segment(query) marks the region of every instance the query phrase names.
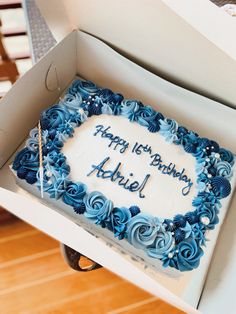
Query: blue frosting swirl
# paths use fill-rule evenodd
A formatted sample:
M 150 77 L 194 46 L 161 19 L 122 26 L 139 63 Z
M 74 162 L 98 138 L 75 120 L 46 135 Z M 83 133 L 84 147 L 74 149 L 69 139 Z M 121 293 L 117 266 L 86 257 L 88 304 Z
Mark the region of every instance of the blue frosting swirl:
M 156 237 L 154 242 L 151 246 L 147 248 L 147 254 L 151 257 L 157 258 L 161 259 L 165 253 L 166 254 L 167 254 L 173 249 L 174 245 L 174 240 L 172 236 L 171 232 L 167 231 L 159 231 L 161 232 L 157 232 Z
M 131 121 L 135 121 L 138 117 L 138 111 L 140 107 L 141 103 L 135 100 L 131 100 L 127 99 L 128 100 L 123 100 L 121 103 L 121 115 L 125 116 L 126 117 Z
M 203 254 L 203 250 L 200 248 L 195 240 L 191 238 L 189 238 L 179 243 L 178 248 L 178 252 L 176 255 L 176 262 L 177 266 L 180 271 L 189 271 L 194 269 L 198 267 L 199 265 L 200 259 Z
M 121 107 L 121 103 L 124 98 L 121 94 L 115 93 L 108 89 L 102 89 L 98 92 L 97 96 L 100 100 L 103 106 L 102 109 L 102 113 L 106 114 L 110 114 L 119 115 L 120 113 Z
M 59 152 L 63 146 L 64 145 L 62 141 L 55 138 L 54 140 L 48 140 L 46 145 L 43 146 L 43 152 L 47 153 L 51 151 L 57 151 Z
M 139 109 L 138 114 L 137 121 L 140 125 L 148 127 L 150 124 L 151 123 L 155 121 L 157 114 L 152 107 L 148 106 L 143 106 Z
M 17 154 L 14 160 L 13 165 L 13 169 L 16 170 L 17 170 L 21 167 L 22 167 L 29 170 L 38 171 L 39 167 L 39 157 L 38 152 L 36 152 L 28 149 L 30 148 L 26 147 L 18 153 Z
M 26 142 L 26 147 L 33 151 L 38 151 L 38 140 L 39 142 L 38 135 L 38 128 L 35 128 L 30 131 L 29 137 Z M 44 131 L 44 135 L 42 137 L 42 144 L 44 145 L 46 143 L 48 135 L 48 132 Z
M 229 163 L 226 161 L 221 161 L 217 163 L 215 169 L 216 167 L 216 175 L 224 177 L 228 179 L 230 179 L 232 176 L 232 169 L 230 163 Z
M 171 119 L 163 119 L 165 120 L 160 120 L 160 134 L 165 138 L 167 142 L 173 143 L 173 142 L 178 140 L 177 133 L 178 129 L 178 125 L 176 121 Z
M 82 103 L 82 98 L 80 94 L 72 95 L 68 93 L 68 95 L 67 93 L 63 99 L 62 99 L 61 103 L 68 109 L 71 114 L 75 113 L 75 111 L 77 111 Z
M 231 185 L 228 179 L 225 178 L 220 176 L 216 176 L 211 180 L 212 190 L 218 198 L 224 198 L 228 196 L 231 192 Z
M 77 208 L 82 202 L 85 195 L 86 195 L 87 187 L 86 185 L 80 182 L 75 183 L 71 182 L 66 186 L 66 188 L 62 196 L 62 198 L 64 202 L 65 203 L 73 207 L 73 208 Z
M 229 150 L 222 148 L 220 148 L 219 153 L 222 161 L 226 161 L 226 162 L 230 163 L 231 166 L 233 166 L 234 162 L 234 156 Z
M 94 220 L 96 224 L 99 224 L 103 226 L 101 227 L 105 227 L 105 223 L 110 221 L 110 216 L 113 206 L 112 202 L 105 197 L 102 193 L 95 191 L 85 196 L 84 201 L 86 208 L 86 210 L 84 214 L 87 218 Z
M 72 84 L 70 88 L 68 89 L 68 93 L 74 96 L 80 93 L 82 97 L 86 99 L 90 96 L 95 95 L 100 90 L 93 82 L 89 81 L 75 80 Z
M 70 113 L 66 107 L 61 105 L 55 105 L 50 108 L 42 112 L 41 121 L 42 128 L 47 129 L 56 128 L 61 124 L 62 124 L 67 120 L 69 119 Z
M 208 229 L 214 229 L 216 224 L 219 222 L 218 213 L 219 211 L 216 206 L 209 204 L 206 203 L 196 209 L 201 221 L 201 217 L 205 217 L 209 218 L 209 223 L 207 226 Z
M 131 214 L 130 210 L 124 207 L 119 208 L 115 207 L 111 213 L 111 223 L 112 227 L 115 237 L 118 237 L 120 240 L 124 238 L 126 230 L 127 224 L 130 220 L 131 218 Z
M 102 105 L 102 109 L 101 109 L 103 114 L 105 114 L 112 115 L 113 113 L 111 106 L 107 103 L 105 103 Z
M 131 243 L 134 247 L 138 248 L 142 248 L 144 249 L 148 246 L 151 246 L 154 242 L 156 239 L 157 232 L 162 231 L 164 231 L 164 227 L 163 225 L 158 218 L 145 214 L 140 213 L 133 217 L 132 218 L 128 224 L 127 229 L 127 238 L 130 244 Z

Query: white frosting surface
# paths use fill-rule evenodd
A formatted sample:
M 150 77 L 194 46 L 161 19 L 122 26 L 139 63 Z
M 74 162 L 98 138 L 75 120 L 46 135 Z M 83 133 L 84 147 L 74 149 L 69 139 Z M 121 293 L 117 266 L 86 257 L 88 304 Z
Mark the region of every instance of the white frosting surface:
M 185 152 L 181 146 L 167 143 L 162 136 L 157 133 L 151 133 L 144 127 L 136 123 L 132 123 L 126 118 L 119 116 L 100 115 L 91 117 L 84 123 L 80 127 L 75 129 L 74 137 L 68 140 L 63 147 L 62 151 L 67 158 L 67 162 L 71 168 L 70 177 L 74 182 L 79 181 L 85 183 L 90 191 L 96 190 L 101 192 L 108 198 L 112 200 L 115 206 L 124 206 L 129 207 L 133 205 L 139 206 L 142 212 L 146 212 L 159 217 L 170 218 L 179 213 L 185 213 L 192 208 L 191 202 L 197 193 L 196 187 L 195 158 Z M 110 157 L 109 161 L 103 167 L 104 170 L 114 170 L 119 162 L 122 162 L 119 170 L 126 179 L 130 179 L 130 183 L 136 180 L 141 184 L 147 174 L 151 175 L 141 193 L 146 196 L 140 199 L 138 191 L 134 192 L 129 191 L 118 185 L 118 181 L 112 182 L 109 178 L 105 179 L 96 176 L 97 171 L 95 171 L 89 176 L 86 175 L 93 169 L 91 165 L 99 165 L 106 157 Z M 193 183 L 189 193 L 185 197 L 182 193 L 182 189 L 188 184 L 170 175 L 164 174 L 155 167 L 149 165 L 152 160 L 150 153 L 144 152 L 139 155 L 132 153 L 132 149 L 136 142 L 146 145 L 150 145 L 152 149 L 152 154 L 156 153 L 160 154 L 163 162 L 167 167 L 170 163 L 175 164 L 176 170 L 180 172 L 185 168 L 184 172 Z M 108 148 L 110 141 L 108 138 L 101 137 L 101 133 L 94 136 L 97 125 L 104 125 L 105 128 L 109 126 L 111 127 L 108 132 L 120 137 L 130 144 L 124 153 L 120 153 L 121 145 L 114 150 L 115 144 Z M 131 178 L 129 173 L 134 173 Z

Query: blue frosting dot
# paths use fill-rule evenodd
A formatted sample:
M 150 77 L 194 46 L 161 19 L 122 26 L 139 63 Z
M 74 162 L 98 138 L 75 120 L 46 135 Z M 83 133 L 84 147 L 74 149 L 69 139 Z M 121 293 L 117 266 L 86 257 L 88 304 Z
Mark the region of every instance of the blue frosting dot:
M 187 222 L 188 220 L 189 224 L 194 224 L 198 222 L 199 218 L 196 212 L 189 212 L 185 215 Z
M 148 131 L 152 133 L 158 132 L 160 128 L 160 127 L 157 121 L 156 123 L 152 122 L 154 123 L 150 123 L 148 127 Z
M 184 150 L 188 153 L 195 153 L 196 151 L 196 145 L 193 143 L 188 142 L 188 144 L 187 142 L 184 146 Z
M 41 124 L 41 128 L 44 130 L 46 130 L 50 128 L 50 120 L 46 118 L 42 118 L 44 119 L 41 119 L 40 124 Z
M 164 223 L 166 226 L 166 230 L 169 231 L 173 231 L 175 228 L 174 222 L 170 219 L 166 219 L 165 218 Z
M 185 232 L 184 231 L 180 229 L 176 229 L 174 233 L 174 235 L 176 243 L 180 243 L 183 239 L 184 241 L 185 236 Z
M 94 103 L 90 105 L 89 108 L 89 113 L 91 116 L 94 115 L 98 115 L 102 114 L 102 105 L 97 103 Z
M 21 179 L 25 179 L 26 175 L 27 175 L 28 171 L 26 168 L 22 167 L 20 167 L 17 171 L 17 176 Z
M 217 172 L 217 169 L 212 166 L 210 167 L 209 167 L 207 171 L 209 171 L 207 172 L 213 176 L 215 176 Z
M 35 171 L 29 171 L 26 176 L 25 178 L 27 182 L 27 183 L 32 184 L 36 183 L 37 182 L 37 178 L 36 173 Z
M 81 203 L 74 205 L 74 206 L 73 208 L 75 213 L 80 214 L 84 214 L 85 210 L 86 210 L 86 206 L 85 206 L 84 202 L 81 202 Z
M 213 141 L 209 142 L 211 143 L 210 146 L 211 144 L 210 148 L 211 152 L 217 152 L 218 153 L 220 149 L 219 144 L 217 142 Z
M 173 220 L 176 227 L 184 227 L 186 223 L 186 219 L 183 215 L 179 214 L 175 216 Z
M 55 129 L 51 129 L 50 131 L 49 129 L 49 138 L 53 140 L 55 138 L 56 134 L 56 130 Z
M 200 146 L 203 150 L 204 149 L 208 146 L 210 146 L 210 144 L 211 144 L 209 139 L 207 138 L 200 138 L 199 141 L 199 148 Z
M 135 205 L 134 205 L 129 208 L 129 209 L 131 213 L 131 215 L 132 217 L 140 213 L 141 212 L 139 207 Z
M 188 131 L 185 127 L 181 126 L 179 128 L 178 126 L 178 131 L 177 131 L 179 135 L 185 135 L 189 132 Z

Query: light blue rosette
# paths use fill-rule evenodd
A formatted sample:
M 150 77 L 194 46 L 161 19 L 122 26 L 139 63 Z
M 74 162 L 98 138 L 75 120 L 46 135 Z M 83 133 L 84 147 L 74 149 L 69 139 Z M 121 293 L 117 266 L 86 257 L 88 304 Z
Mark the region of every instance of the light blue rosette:
M 172 232 L 165 231 L 163 232 L 158 232 L 156 236 L 156 238 L 154 242 L 151 246 L 147 248 L 147 254 L 151 257 L 157 258 L 160 259 L 162 258 L 164 254 L 167 254 L 173 249 L 174 245 L 174 239 L 171 233 Z
M 176 121 L 171 119 L 163 119 L 165 120 L 160 120 L 160 131 L 159 131 L 162 136 L 163 134 L 163 136 L 167 142 L 172 143 L 178 139 L 177 135 L 178 125 Z
M 64 98 L 61 100 L 61 104 L 65 106 L 71 114 L 74 114 L 79 108 L 82 103 L 82 98 L 80 94 L 72 95 L 68 93 L 69 94 L 66 94 Z
M 137 111 L 138 112 L 140 105 L 141 104 L 137 101 L 135 100 L 131 100 L 127 99 L 129 100 L 123 100 L 121 103 L 121 115 L 122 115 L 126 117 L 131 121 L 134 121 L 136 116 Z
M 140 108 L 138 113 L 137 122 L 141 125 L 147 127 L 151 124 L 150 123 L 154 122 L 157 115 L 157 114 L 152 107 L 148 106 L 144 106 Z
M 232 173 L 232 168 L 230 164 L 226 161 L 221 161 L 217 163 L 215 167 L 216 169 L 216 175 L 224 177 L 228 179 L 232 179 L 231 178 L 233 174 Z
M 157 232 L 162 231 L 164 231 L 164 227 L 163 225 L 158 218 L 154 217 L 150 215 L 140 213 L 132 218 L 130 222 L 128 223 L 127 228 L 127 239 L 134 247 L 139 248 L 145 249 L 146 247 L 150 246 L 155 242 L 156 238 Z
M 85 196 L 84 201 L 86 208 L 84 215 L 88 218 L 95 221 L 96 224 L 100 224 L 104 228 L 106 223 L 110 220 L 110 216 L 113 206 L 112 202 L 105 197 L 102 193 L 95 191 Z

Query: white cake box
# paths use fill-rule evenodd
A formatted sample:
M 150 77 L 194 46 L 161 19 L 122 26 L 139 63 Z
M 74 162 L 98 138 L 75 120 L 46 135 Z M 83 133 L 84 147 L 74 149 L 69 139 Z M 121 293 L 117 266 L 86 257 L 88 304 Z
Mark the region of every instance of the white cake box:
M 209 264 L 220 225 L 212 232 L 212 237 L 200 266 L 197 270 L 184 276 L 180 284 L 172 279 L 143 269 L 142 265 L 106 245 L 104 241 L 93 236 L 74 223 L 70 218 L 47 206 L 38 199 L 17 186 L 13 177 L 10 173 L 9 166 L 16 150 L 28 135 L 29 130 L 35 126 L 42 110 L 50 106 L 59 96 L 58 85 L 63 91 L 77 74 L 98 84 L 122 93 L 127 97 L 139 99 L 157 108 L 167 116 L 172 117 L 185 126 L 219 142 L 223 146 L 236 152 L 235 127 L 236 111 L 225 104 L 234 104 L 236 98 L 233 87 L 236 62 L 235 43 L 229 46 L 228 37 L 222 42 L 217 42 L 212 33 L 211 26 L 204 24 L 204 18 L 211 16 L 220 18 L 224 27 L 233 26 L 231 18 L 210 3 L 198 0 L 198 9 L 194 10 L 193 18 L 203 13 L 201 21 L 193 19 L 186 21 L 191 15 L 186 1 L 180 1 L 179 7 L 174 7 L 174 1 L 117 1 L 88 1 L 39 1 L 40 6 L 57 39 L 62 39 L 67 32 L 79 27 L 93 35 L 73 31 L 17 82 L 0 103 L 0 162 L 2 167 L 0 171 L 0 205 L 55 238 L 94 260 L 146 290 L 189 313 L 196 313 L 201 294 L 203 293 L 199 307 L 203 313 L 232 313 L 235 301 L 226 290 L 235 288 L 233 263 L 236 255 L 231 238 L 233 230 L 233 212 L 231 208 L 216 248 L 217 253 L 213 261 Z M 153 71 L 175 80 L 182 80 L 181 84 L 217 99 L 222 99 L 223 103 L 217 102 L 177 86 L 140 67 L 122 56 L 94 36 L 98 36 L 139 63 Z M 214 72 L 216 65 L 220 67 L 218 75 Z M 228 258 L 223 261 L 218 257 L 222 254 Z M 196 9 L 196 1 L 189 1 L 193 5 Z M 194 21 L 200 25 L 187 24 Z M 197 55 L 192 55 L 198 46 Z M 203 63 L 209 55 L 211 59 Z M 204 276 L 209 273 L 207 281 Z

